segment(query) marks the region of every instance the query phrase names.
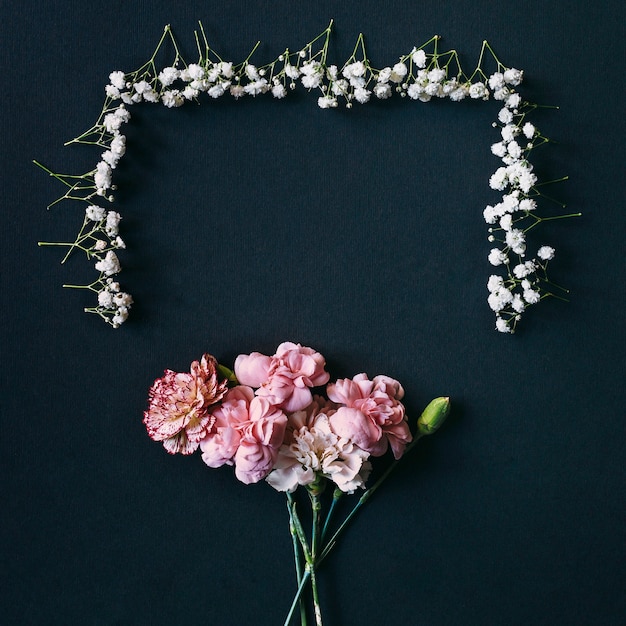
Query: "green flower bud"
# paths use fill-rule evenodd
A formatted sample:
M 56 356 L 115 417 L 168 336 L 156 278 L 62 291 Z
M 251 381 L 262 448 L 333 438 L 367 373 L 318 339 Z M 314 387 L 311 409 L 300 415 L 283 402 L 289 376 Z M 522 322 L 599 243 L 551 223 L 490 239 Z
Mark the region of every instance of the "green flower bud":
M 424 410 L 417 423 L 418 430 L 418 434 L 423 436 L 432 434 L 438 430 L 448 416 L 450 408 L 450 401 L 449 397 L 439 397 L 432 400 Z

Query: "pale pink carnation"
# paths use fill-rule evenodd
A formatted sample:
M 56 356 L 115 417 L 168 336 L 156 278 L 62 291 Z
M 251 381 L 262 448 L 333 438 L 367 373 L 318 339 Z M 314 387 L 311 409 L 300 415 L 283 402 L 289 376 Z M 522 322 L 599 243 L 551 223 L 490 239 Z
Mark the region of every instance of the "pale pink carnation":
M 382 456 L 390 446 L 396 460 L 401 457 L 407 444 L 412 438 L 406 419 L 404 405 L 400 402 L 405 392 L 397 380 L 384 376 L 378 376 L 370 381 L 366 374 L 360 374 L 351 379 L 341 379 L 327 387 L 328 397 L 333 401 L 356 411 L 339 410 L 330 417 L 331 428 L 341 436 L 354 441 L 373 456 Z
M 267 477 L 268 483 L 277 490 L 293 492 L 298 486 L 311 484 L 321 475 L 329 479 L 342 491 L 351 493 L 360 487 L 364 487 L 371 468 L 368 459 L 369 454 L 360 448 L 352 441 L 340 436 L 333 431 L 328 417 L 324 412 L 311 415 L 302 410 L 290 417 L 290 422 L 293 418 L 300 426 L 293 430 L 291 443 L 282 446 L 272 472 Z
M 146 426 L 149 435 L 153 440 L 162 442 L 167 452 L 172 454 L 180 452 L 185 455 L 193 453 L 198 447 L 200 441 L 213 426 L 215 419 L 209 412 L 210 408 L 221 400 L 227 389 L 227 381 L 219 381 L 217 377 L 217 362 L 210 354 L 204 354 L 200 362 L 194 361 L 191 365 L 189 373 L 178 373 L 171 370 L 165 370 L 164 376 L 155 381 L 149 391 L 149 408 L 144 413 L 143 422 Z

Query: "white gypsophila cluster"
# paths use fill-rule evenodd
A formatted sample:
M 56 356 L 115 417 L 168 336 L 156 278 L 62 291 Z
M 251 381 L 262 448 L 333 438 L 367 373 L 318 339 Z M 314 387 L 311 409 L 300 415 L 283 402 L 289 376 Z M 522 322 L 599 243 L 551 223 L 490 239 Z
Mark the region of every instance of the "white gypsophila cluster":
M 238 64 L 226 61 L 210 49 L 201 26 L 201 37 L 196 33 L 199 57 L 196 63 L 186 64 L 168 25 L 151 58 L 135 72 L 112 71 L 105 89 L 105 102 L 97 123 L 88 131 L 71 142 L 96 145 L 104 150 L 94 170 L 85 176 L 66 177 L 47 171 L 71 188 L 61 199 L 85 200 L 88 204 L 85 221 L 75 243 L 69 244 L 70 252 L 78 247 L 95 261 L 100 278 L 86 287 L 98 293 L 98 306 L 86 310 L 97 313 L 116 328 L 123 320 L 112 300 L 99 294 L 110 291 L 105 280 L 122 269 L 114 251 L 125 247 L 118 234 L 119 214 L 92 204 L 95 196 L 114 202 L 114 171 L 127 148 L 123 127 L 130 119 L 128 108 L 140 103 L 159 103 L 168 108 L 176 108 L 205 96 L 209 100 L 231 95 L 235 100 L 267 94 L 280 101 L 298 87 L 319 92 L 317 103 L 321 109 L 337 108 L 342 101 L 347 108 L 375 100 L 387 100 L 395 94 L 412 101 L 425 102 L 436 99 L 487 101 L 492 99 L 502 104 L 495 124 L 500 130 L 500 140 L 491 146 L 491 152 L 503 162 L 488 180 L 490 188 L 503 193 L 500 202 L 486 207 L 483 214 L 489 228 L 489 240 L 498 244 L 489 251 L 488 259 L 491 264 L 506 269 L 507 273 L 495 290 L 489 289 L 488 303 L 496 314 L 496 329 L 502 332 L 513 332 L 525 308 L 551 293 L 543 287 L 547 284 L 546 265 L 554 257 L 554 249 L 544 245 L 533 259 L 527 259 L 528 231 L 544 219 L 537 215 L 538 179 L 528 158 L 531 149 L 548 141 L 526 117 L 536 106 L 523 101 L 516 89 L 523 81 L 523 71 L 501 64 L 487 42 L 483 42 L 478 64 L 470 75 L 463 73 L 456 50 L 438 52 L 439 36 L 434 37 L 381 69 L 374 68 L 367 58 L 363 36 L 359 35 L 351 57 L 342 66 L 326 63 L 332 21 L 327 29 L 297 52 L 286 50 L 272 62 L 259 66 L 250 61 L 256 47 L 244 61 Z M 171 63 L 157 70 L 156 57 L 166 39 L 174 45 L 175 57 Z M 496 71 L 486 75 L 484 70 L 485 52 L 496 65 Z
M 507 276 L 492 275 L 487 284 L 489 294 L 487 302 L 496 315 L 496 328 L 499 332 L 512 333 L 527 307 L 537 303 L 546 296 L 556 295 L 549 290 L 554 287 L 547 278 L 547 264 L 554 256 L 554 248 L 544 245 L 539 248 L 534 258 L 528 258 L 528 232 L 543 221 L 567 216 L 539 217 L 537 200 L 541 195 L 537 189 L 539 181 L 528 158 L 532 150 L 548 141 L 526 117 L 536 106 L 523 101 L 515 89 L 523 81 L 523 71 L 514 68 L 502 69 L 489 76 L 487 84 L 493 92 L 494 99 L 503 103 L 494 126 L 499 127 L 501 140 L 491 146 L 491 153 L 503 162 L 489 179 L 491 189 L 502 192 L 501 200 L 493 205 L 487 205 L 483 213 L 484 220 L 489 226 L 489 241 L 499 245 L 490 250 L 488 259 L 492 266 L 506 269 Z

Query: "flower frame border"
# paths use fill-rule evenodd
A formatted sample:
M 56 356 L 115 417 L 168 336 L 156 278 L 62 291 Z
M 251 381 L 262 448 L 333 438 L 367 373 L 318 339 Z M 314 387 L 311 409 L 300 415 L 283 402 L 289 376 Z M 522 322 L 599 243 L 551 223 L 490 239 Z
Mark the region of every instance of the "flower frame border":
M 83 251 L 100 275 L 92 283 L 83 285 L 69 284 L 63 286 L 96 292 L 99 303 L 84 310 L 96 314 L 116 329 L 127 319 L 133 300 L 113 277 L 122 270 L 117 253 L 126 246 L 119 234 L 120 213 L 96 204 L 101 200 L 115 202 L 113 172 L 127 150 L 123 126 L 131 120 L 128 107 L 140 102 L 160 103 L 172 109 L 205 96 L 217 98 L 230 94 L 236 99 L 270 93 L 276 99 L 283 99 L 300 85 L 309 91 L 319 90 L 318 106 L 330 110 L 343 102 L 347 108 L 375 99 L 385 100 L 395 95 L 414 101 L 427 102 L 434 98 L 447 98 L 457 102 L 467 98 L 486 101 L 492 98 L 503 105 L 493 126 L 500 129 L 501 140 L 491 145 L 491 152 L 503 162 L 489 179 L 490 188 L 503 193 L 501 201 L 485 208 L 482 215 L 488 226 L 488 240 L 495 244 L 487 257 L 491 265 L 506 270 L 506 274 L 492 274 L 487 282 L 489 307 L 495 312 L 497 331 L 513 333 L 525 309 L 550 296 L 565 299 L 566 290 L 549 281 L 547 269 L 555 248 L 542 244 L 532 258 L 527 258 L 528 232 L 543 222 L 581 215 L 541 213 L 544 199 L 566 207 L 543 193 L 539 188 L 568 178 L 540 182 L 529 160 L 531 151 L 550 141 L 527 118 L 539 105 L 523 100 L 517 89 L 523 78 L 523 71 L 503 65 L 485 39 L 475 69 L 467 75 L 462 69 L 457 50 L 439 51 L 439 35 L 401 56 L 394 65 L 375 70 L 367 56 L 363 34 L 358 37 L 352 54 L 341 67 L 326 64 L 333 21 L 321 34 L 293 53 L 288 48 L 273 61 L 257 67 L 251 60 L 259 42 L 242 63 L 226 62 L 210 47 L 201 22 L 195 35 L 199 61 L 186 64 L 170 26 L 166 26 L 151 58 L 134 72 L 112 71 L 102 110 L 93 126 L 66 144 L 88 144 L 104 150 L 94 170 L 77 175 L 55 173 L 37 161 L 33 162 L 68 188 L 49 208 L 66 199 L 86 205 L 83 222 L 74 242 L 38 242 L 43 246 L 54 245 L 68 248 L 62 263 L 76 250 Z M 157 71 L 156 59 L 167 41 L 174 49 L 174 61 Z M 485 64 L 495 64 L 495 70 L 487 75 Z

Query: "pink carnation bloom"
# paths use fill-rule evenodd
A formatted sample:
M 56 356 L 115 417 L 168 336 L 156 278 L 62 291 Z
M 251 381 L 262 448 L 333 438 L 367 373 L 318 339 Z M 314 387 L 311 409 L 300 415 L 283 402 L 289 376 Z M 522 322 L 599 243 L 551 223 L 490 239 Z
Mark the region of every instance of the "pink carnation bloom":
M 258 388 L 257 395 L 266 398 L 271 404 L 281 408 L 287 412 L 293 412 L 301 410 L 308 406 L 312 400 L 311 388 L 326 384 L 330 376 L 325 370 L 325 361 L 323 356 L 311 348 L 285 341 L 278 348 L 274 356 L 268 357 L 259 353 L 238 356 L 235 362 L 235 374 L 240 382 Z
M 204 354 L 200 362 L 195 361 L 191 364 L 190 373 L 178 373 L 171 370 L 165 370 L 164 376 L 155 381 L 149 391 L 149 408 L 144 413 L 143 421 L 151 438 L 156 441 L 162 441 L 165 448 L 171 454 L 179 452 L 185 455 L 191 454 L 198 448 L 199 442 L 212 427 L 215 419 L 208 410 L 221 400 L 227 389 L 227 381 L 218 381 L 216 369 L 217 362 L 210 354 Z
M 226 464 L 235 466 L 235 474 L 238 479 L 246 484 L 258 482 L 270 472 L 278 454 L 278 450 L 284 439 L 287 417 L 280 409 L 272 405 L 263 398 L 255 397 L 252 388 L 241 385 L 230 390 L 221 405 L 213 410 L 215 424 L 200 443 L 203 461 L 212 468 Z
M 405 408 L 400 401 L 405 393 L 399 382 L 386 376 L 377 376 L 371 382 L 365 374 L 360 374 L 351 379 L 341 379 L 327 387 L 328 396 L 332 401 L 343 404 L 350 410 L 339 410 L 330 417 L 331 426 L 336 433 L 354 442 L 373 456 L 382 456 L 390 445 L 395 459 L 401 458 L 406 446 L 412 439 L 405 415 Z

